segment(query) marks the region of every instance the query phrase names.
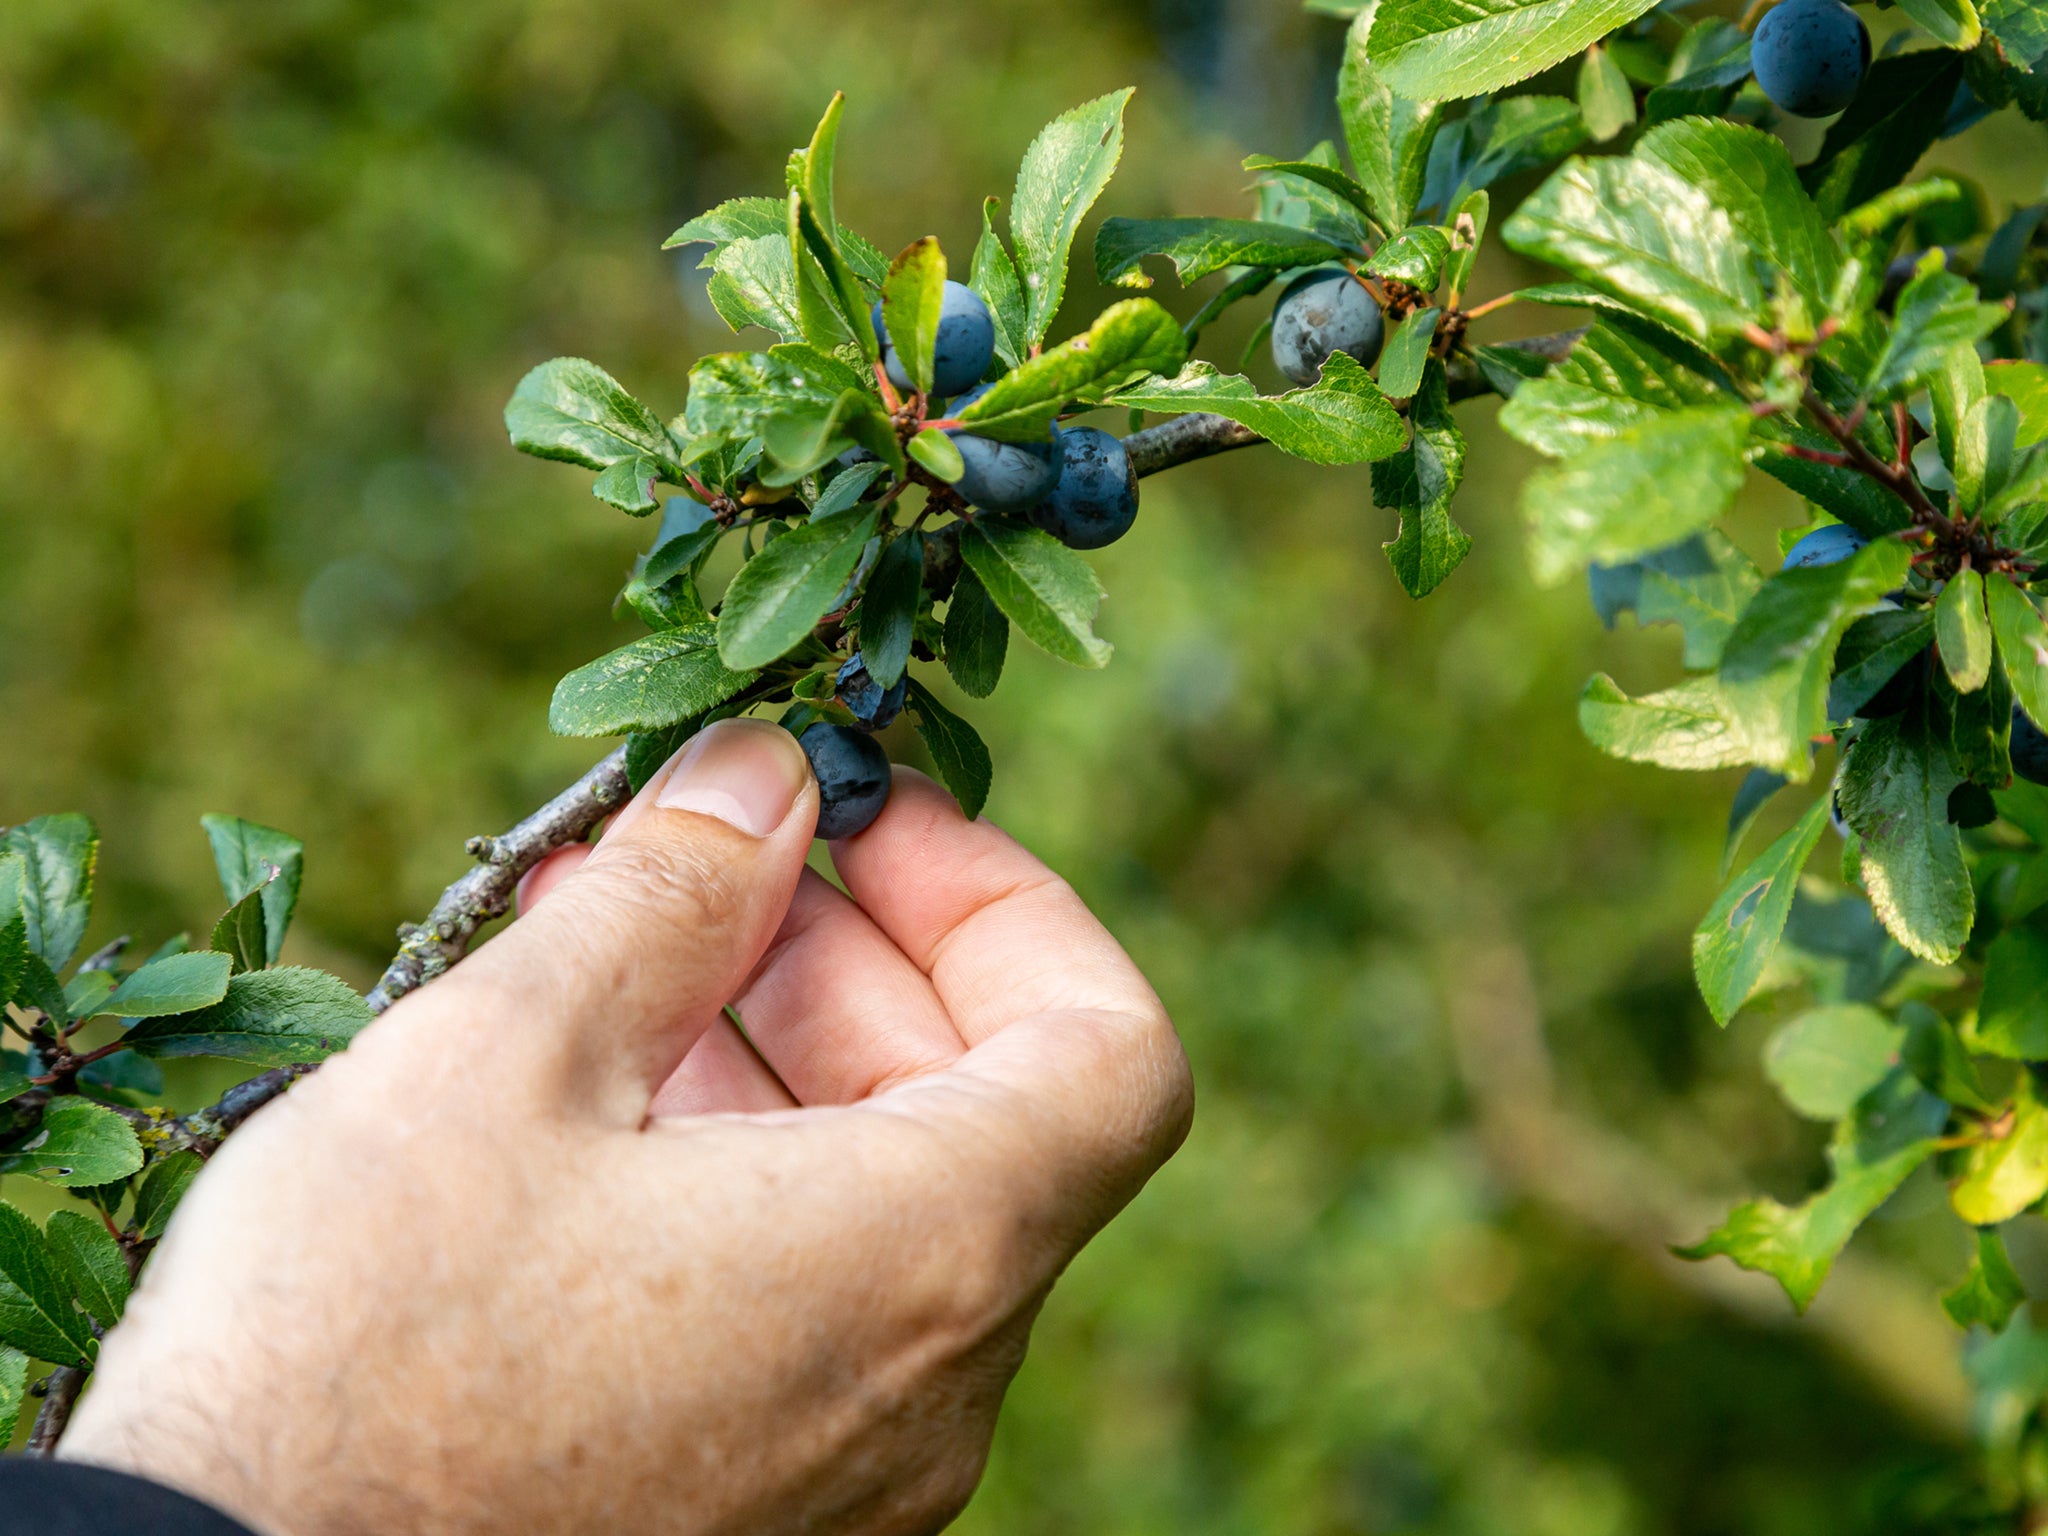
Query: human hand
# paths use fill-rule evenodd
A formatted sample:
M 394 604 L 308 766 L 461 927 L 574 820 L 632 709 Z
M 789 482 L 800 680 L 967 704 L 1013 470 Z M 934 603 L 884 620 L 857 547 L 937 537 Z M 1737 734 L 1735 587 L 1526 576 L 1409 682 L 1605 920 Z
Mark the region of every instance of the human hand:
M 619 816 L 599 846 L 564 850 L 529 876 L 526 914 L 456 970 L 388 1012 L 335 1060 L 237 1133 L 193 1188 L 105 1352 L 63 1450 L 184 1488 L 276 1536 L 340 1533 L 930 1531 L 951 1518 L 979 1479 L 1000 1401 L 1038 1306 L 1063 1265 L 1175 1149 L 1191 1112 L 1187 1067 L 1157 997 L 1072 891 L 1019 846 L 904 769 L 883 817 L 832 853 L 852 900 L 804 868 L 818 802 L 801 750 L 780 728 L 738 720 L 709 728 Z M 733 999 L 746 1036 L 720 1011 Z

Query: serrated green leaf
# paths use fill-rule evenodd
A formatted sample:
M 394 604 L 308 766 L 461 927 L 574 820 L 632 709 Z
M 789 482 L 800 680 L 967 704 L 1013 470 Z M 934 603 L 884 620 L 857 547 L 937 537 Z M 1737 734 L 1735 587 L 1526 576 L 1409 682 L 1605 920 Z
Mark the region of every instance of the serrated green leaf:
M 1974 895 L 1958 829 L 1948 819 L 1948 796 L 1961 780 L 1947 747 L 1930 728 L 1925 709 L 1915 708 L 1902 715 L 1869 722 L 1845 751 L 1838 796 L 1844 819 L 1863 841 L 1861 877 L 1884 927 L 1909 951 L 1936 964 L 1951 964 L 1960 954 L 1975 917 Z
M 2002 306 L 1977 302 L 1974 288 L 1961 278 L 1937 267 L 1911 280 L 1900 294 L 1887 341 L 1867 380 L 1866 391 L 1872 399 L 1885 399 L 1924 383 L 1944 366 L 1946 355 L 1954 348 L 1971 346 L 2002 323 L 2007 313 Z
M 1361 239 L 1375 210 L 1371 192 L 1335 164 L 1312 159 L 1282 160 L 1263 155 L 1251 155 L 1242 162 L 1244 170 L 1262 173 L 1261 184 L 1270 181 L 1292 193 L 1317 200 L 1322 218 L 1334 223 L 1340 220 L 1344 239 Z M 1334 194 L 1335 203 L 1321 194 Z M 1325 231 L 1335 236 L 1336 229 Z
M 779 198 L 743 197 L 726 201 L 690 220 L 665 240 L 661 248 L 667 250 L 694 243 L 707 243 L 713 247 L 699 263 L 700 268 L 711 266 L 718 249 L 736 241 L 783 233 L 787 211 Z
M 1022 283 L 1015 262 L 994 228 L 994 213 L 1000 202 L 991 196 L 984 201 L 982 233 L 971 259 L 969 286 L 986 302 L 994 322 L 996 354 L 1008 367 L 1015 367 L 1027 358 L 1031 349 L 1027 337 L 1029 318 Z
M 225 995 L 233 963 L 226 953 L 201 951 L 174 955 L 145 964 L 120 983 L 95 1011 L 123 1018 L 155 1017 L 188 1012 L 216 1003 Z
M 922 534 L 914 530 L 899 535 L 884 548 L 866 585 L 860 604 L 857 622 L 860 652 L 869 675 L 884 689 L 893 687 L 903 674 L 909 658 L 921 590 L 924 540 Z
M 1981 35 L 1980 18 L 1971 0 L 1895 0 L 1899 7 L 1940 45 L 1949 49 L 1966 50 L 1975 48 Z
M 2013 400 L 2019 411 L 2020 418 L 2015 441 L 2022 448 L 2048 440 L 2048 366 L 2039 363 L 1999 361 L 1980 365 L 1986 388 Z
M 2034 69 L 2048 59 L 2048 13 L 2034 0 L 1984 0 L 1978 7 L 1983 27 L 1993 33 L 2010 61 L 2023 69 Z
M 163 1235 L 176 1208 L 204 1165 L 197 1154 L 179 1151 L 150 1167 L 137 1191 L 132 1221 L 138 1234 L 143 1239 L 155 1239 Z
M 64 1095 L 50 1100 L 37 1127 L 0 1155 L 0 1175 L 21 1174 L 66 1187 L 86 1187 L 110 1183 L 125 1178 L 142 1167 L 143 1155 L 135 1131 L 120 1114 L 82 1098 Z
M 1915 1001 L 1900 1005 L 1897 1018 L 1907 1031 L 1901 1059 L 1926 1089 L 1955 1106 L 1993 1114 L 1999 1108 L 1987 1097 L 1974 1062 L 1953 1025 L 1925 1004 Z
M 599 474 L 592 485 L 592 493 L 598 499 L 630 515 L 641 516 L 653 511 L 660 505 L 654 489 L 666 478 L 662 465 L 652 457 L 638 456 L 616 462 Z
M 747 672 L 773 662 L 801 643 L 839 598 L 875 528 L 878 514 L 873 508 L 816 523 L 808 523 L 773 541 L 737 573 L 727 590 L 717 629 L 718 656 L 734 674 Z
M 1151 374 L 1174 374 L 1186 360 L 1186 343 L 1179 324 L 1151 299 L 1130 299 L 1112 305 L 1099 314 L 1087 332 L 1040 354 L 1000 379 L 956 418 L 974 434 L 1022 442 L 1042 440 L 1057 416 L 1072 401 L 1098 402 L 1124 385 Z
M 16 1434 L 21 1410 L 26 1396 L 29 1359 L 26 1354 L 9 1346 L 0 1345 L 0 1449 L 8 1448 Z
M 1374 505 L 1399 512 L 1397 535 L 1383 546 L 1406 593 L 1418 599 L 1433 591 L 1465 559 L 1473 540 L 1449 517 L 1450 504 L 1462 480 L 1466 445 L 1450 408 L 1443 363 L 1430 359 L 1414 394 L 1409 414 L 1411 434 L 1406 450 L 1372 464 Z
M 1499 424 L 1513 436 L 1548 457 L 1566 457 L 1592 442 L 1615 436 L 1660 414 L 1718 402 L 1723 394 L 1713 379 L 1689 366 L 1679 339 L 1659 327 L 1617 316 L 1597 322 L 1548 373 L 1521 386 L 1501 408 Z
M 1834 219 L 1900 182 L 1935 142 L 1963 73 L 1963 59 L 1952 52 L 1925 50 L 1875 59 L 1850 107 L 1829 126 L 1818 154 L 1799 173 L 1825 219 Z
M 677 448 L 660 419 L 605 371 L 582 358 L 555 358 L 532 369 L 520 382 L 505 409 L 504 419 L 513 447 L 535 456 L 601 470 L 623 459 L 646 455 L 679 474 Z
M 970 724 L 946 709 L 916 678 L 909 680 L 909 704 L 919 733 L 942 779 L 960 803 L 963 813 L 971 820 L 978 817 L 985 804 L 992 781 L 992 763 L 986 746 Z
M 852 510 L 873 485 L 888 473 L 888 466 L 877 461 L 853 465 L 836 476 L 812 506 L 811 522 L 821 522 Z M 712 529 L 714 535 L 720 530 Z
M 1830 819 L 1828 801 L 1824 796 L 1813 803 L 1797 823 L 1727 885 L 1693 936 L 1692 949 L 1695 977 L 1704 1000 L 1717 1022 L 1725 1026 L 1752 993 L 1783 933 L 1800 874 Z
M 1140 220 L 1117 217 L 1103 221 L 1093 247 L 1098 277 L 1105 284 L 1133 287 L 1151 286 L 1139 265 L 1146 255 L 1170 258 L 1182 283 L 1189 283 L 1229 267 L 1246 266 L 1281 270 L 1332 263 L 1347 254 L 1343 246 L 1319 234 L 1277 223 L 1221 218 L 1179 218 Z
M 43 1230 L 47 1249 L 72 1296 L 105 1329 L 110 1329 L 120 1320 L 131 1290 L 131 1278 L 119 1245 L 103 1224 L 77 1211 L 63 1209 L 50 1215 Z
M 1763 294 L 1753 270 L 1755 255 L 1730 215 L 1709 194 L 1657 160 L 1639 157 L 1574 158 L 1557 171 L 1520 207 L 1503 229 L 1503 239 L 1518 253 L 1556 265 L 1587 284 L 1699 339 L 1740 331 L 1763 307 Z
M 1120 158 L 1123 136 L 1122 114 L 1133 92 L 1128 88 L 1085 103 L 1053 120 L 1034 140 L 1020 163 L 1011 209 L 1011 229 L 1024 296 L 1026 316 L 1022 339 L 1026 350 L 1039 344 L 1048 332 L 1064 296 L 1069 256 L 1081 222 L 1107 185 Z
M 947 262 L 936 238 L 927 236 L 906 247 L 890 266 L 882 297 L 884 324 L 898 359 L 917 391 L 928 394 L 932 387 L 934 360 L 947 276 Z
M 791 342 L 800 341 L 803 336 L 801 302 L 797 284 L 797 273 L 786 229 L 786 208 L 774 202 L 778 226 L 774 232 L 732 242 L 706 260 L 714 272 L 707 285 L 707 296 L 720 317 L 736 332 L 750 325 L 762 327 Z
M 984 698 L 990 695 L 999 681 L 1006 655 L 1010 621 L 996 605 L 971 568 L 960 573 L 948 604 L 943 630 L 944 662 L 956 685 L 971 697 Z
M 1606 49 L 1596 44 L 1588 49 L 1577 76 L 1576 97 L 1582 119 L 1591 137 L 1600 143 L 1611 139 L 1635 122 L 1638 114 L 1633 87 Z
M 1402 281 L 1426 293 L 1433 292 L 1440 283 L 1451 248 L 1449 237 L 1443 229 L 1429 225 L 1413 225 L 1384 242 L 1366 263 L 1364 270 L 1374 276 Z
M 26 860 L 18 854 L 0 855 L 0 1009 L 15 1000 L 20 991 L 30 954 L 25 917 L 21 909 L 21 892 L 27 869 Z
M 19 899 L 28 947 L 54 970 L 61 970 L 76 952 L 90 918 L 99 836 L 91 820 L 75 812 L 38 817 L 0 833 L 0 854 L 17 854 L 24 861 L 20 872 Z
M 1740 27 L 1725 19 L 1709 17 L 1694 23 L 1673 50 L 1666 79 L 1654 86 L 1644 103 L 1647 120 L 1651 125 L 1691 116 L 1718 117 L 1726 113 L 1751 70 L 1750 40 Z
M 222 1001 L 197 1013 L 139 1021 L 123 1038 L 125 1044 L 152 1057 L 214 1056 L 268 1067 L 320 1061 L 342 1049 L 372 1018 L 366 1002 L 337 977 L 305 967 L 275 967 L 232 977 Z
M 1370 58 L 1392 89 L 1416 99 L 1461 98 L 1498 90 L 1559 63 L 1651 9 L 1656 0 L 1381 0 L 1369 43 Z
M 1906 529 L 1912 522 L 1911 510 L 1895 496 L 1852 468 L 1819 462 L 1768 448 L 1756 458 L 1759 468 L 1826 512 L 1871 538 Z M 1764 417 L 1756 425 L 1759 438 L 1825 452 L 1836 451 L 1836 441 L 1812 429 L 1774 417 Z
M 1765 1073 L 1793 1109 L 1810 1119 L 1833 1122 L 1849 1115 L 1859 1100 L 1885 1080 L 1898 1065 L 1906 1031 L 1874 1008 L 1861 1004 L 1843 1004 L 1811 1010 L 1779 1028 L 1766 1045 L 1763 1058 Z
M 40 1230 L 28 1216 L 13 1206 L 0 1202 L 0 1342 L 38 1359 L 65 1364 L 89 1362 L 96 1356 L 97 1344 L 86 1316 L 74 1307 Z
M 939 479 L 949 485 L 957 483 L 965 474 L 965 463 L 958 447 L 946 432 L 927 428 L 914 435 L 907 445 L 908 456 Z
M 1972 1043 L 1982 1053 L 2023 1061 L 2048 1060 L 2048 938 L 2027 924 L 2008 928 L 1987 948 L 1982 993 Z
M 1951 1204 L 1962 1219 L 1978 1226 L 1991 1226 L 2011 1219 L 2048 1193 L 2048 1110 L 2035 1099 L 2030 1079 L 2022 1075 L 2009 1122 L 1987 1128 L 1988 1138 L 1969 1147 L 1951 1189 Z
M 996 605 L 1029 638 L 1054 657 L 1078 666 L 1097 668 L 1107 665 L 1112 647 L 1093 633 L 1093 619 L 1104 591 L 1086 560 L 1039 529 L 984 516 L 962 528 L 961 555 Z
M 231 973 L 260 969 L 269 963 L 265 916 L 260 890 L 251 893 L 232 905 L 215 924 L 210 937 L 210 948 L 229 960 Z
M 1578 712 L 1582 732 L 1592 744 L 1616 758 L 1684 770 L 1712 770 L 1748 762 L 1747 742 L 1731 726 L 1720 697 L 1717 679 L 1695 676 L 1671 688 L 1632 699 L 1608 676 L 1596 673 L 1582 693 Z
M 2048 719 L 2048 625 L 2024 591 L 2002 575 L 1985 582 L 1985 593 L 1998 656 L 2019 703 L 2036 723 Z
M 1753 563 L 1716 530 L 1708 529 L 1705 534 L 1644 558 L 1636 596 L 1637 621 L 1645 627 L 1667 622 L 1679 626 L 1684 636 L 1683 664 L 1690 669 L 1716 668 L 1739 618 L 1763 580 Z
M 1465 292 L 1487 228 L 1490 214 L 1490 196 L 1485 190 L 1475 190 L 1455 202 L 1446 215 L 1446 223 L 1452 230 L 1452 255 L 1447 263 L 1444 275 L 1452 304 L 1457 304 Z
M 1441 110 L 1438 102 L 1414 100 L 1394 93 L 1381 78 L 1369 57 L 1369 37 L 1377 9 L 1377 0 L 1361 6 L 1348 32 L 1338 83 L 1338 106 L 1350 155 L 1375 217 L 1384 230 L 1396 231 L 1407 226 L 1420 196 Z
M 115 980 L 110 973 L 102 969 L 80 970 L 64 987 L 65 1011 L 68 1018 L 75 1020 L 90 1019 L 98 1014 L 115 989 Z
M 1935 637 L 1933 612 L 1924 608 L 1874 612 L 1855 621 L 1844 633 L 1835 656 L 1826 707 L 1829 721 L 1847 721 L 1876 696 L 1906 663 L 1926 649 Z
M 1525 485 L 1521 504 L 1531 529 L 1530 559 L 1538 583 L 1550 585 L 1590 562 L 1614 563 L 1669 545 L 1707 526 L 1727 510 L 1742 482 L 1750 416 L 1737 408 L 1711 406 L 1682 409 L 1632 426 L 1611 438 L 1594 443 L 1560 466 L 1533 476 Z
M 1471 193 L 1526 170 L 1552 164 L 1584 144 L 1588 134 L 1575 102 L 1556 96 L 1528 95 L 1501 98 L 1472 107 L 1463 117 L 1440 128 L 1433 146 L 1422 201 L 1424 206 L 1452 206 Z
M 1950 458 L 1945 461 L 1954 479 L 1958 510 L 1968 515 L 1983 512 L 1988 503 L 2001 496 L 2018 471 L 2023 479 L 2027 460 L 2017 452 L 2021 415 L 2017 402 L 2003 395 L 1992 395 L 1975 401 L 1957 425 Z M 1958 347 L 1951 352 L 1974 355 L 1974 348 Z M 2038 499 L 2030 487 L 2022 491 L 2028 500 Z
M 759 436 L 766 420 L 806 402 L 829 408 L 847 391 L 863 389 L 868 382 L 843 360 L 802 343 L 776 345 L 765 353 L 724 353 L 704 357 L 693 367 L 685 419 L 692 437 L 721 437 L 736 440 Z
M 659 729 L 699 714 L 731 697 L 753 680 L 752 670 L 730 668 L 722 661 L 713 630 L 707 625 L 661 632 L 639 639 L 565 676 L 557 686 L 550 704 L 549 725 L 557 735 L 604 736 Z
M 1725 881 L 1732 870 L 1735 858 L 1745 838 L 1766 805 L 1789 781 L 1782 775 L 1767 769 L 1753 768 L 1745 777 L 1731 803 L 1718 878 Z
M 1326 362 L 1318 384 L 1276 396 L 1261 396 L 1248 378 L 1222 374 L 1205 362 L 1192 362 L 1175 378 L 1150 380 L 1116 392 L 1108 404 L 1163 413 L 1203 412 L 1222 416 L 1254 430 L 1284 452 L 1315 463 L 1332 465 L 1378 460 L 1400 451 L 1405 443 L 1401 420 L 1366 370 L 1347 354 L 1336 353 Z
M 1435 307 L 1412 312 L 1401 321 L 1387 338 L 1379 362 L 1379 381 L 1382 391 L 1391 399 L 1406 399 L 1414 395 L 1421 385 L 1424 367 L 1430 359 L 1430 350 L 1441 311 Z
M 1993 663 L 1993 642 L 1982 577 L 1973 569 L 1962 570 L 1949 580 L 1935 605 L 1936 638 L 1943 663 L 1953 687 L 1960 693 L 1971 693 L 1985 686 Z
M 2027 1295 L 2024 1285 L 2010 1261 L 2002 1233 L 1986 1227 L 1977 1231 L 1975 1252 L 1963 1279 L 1941 1297 L 1944 1310 L 1959 1328 L 1982 1326 L 1996 1332 L 2004 1328 Z
M 863 388 L 849 388 L 825 406 L 809 399 L 769 415 L 758 425 L 768 464 L 758 475 L 763 485 L 788 486 L 817 471 L 852 446 L 865 447 L 893 469 L 901 470 L 903 457 L 891 420 L 879 401 Z

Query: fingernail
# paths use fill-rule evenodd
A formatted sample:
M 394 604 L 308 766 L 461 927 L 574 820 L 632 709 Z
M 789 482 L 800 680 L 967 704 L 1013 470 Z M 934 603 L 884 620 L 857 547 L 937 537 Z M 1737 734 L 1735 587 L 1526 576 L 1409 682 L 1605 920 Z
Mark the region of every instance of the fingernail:
M 766 837 L 784 822 L 810 775 L 801 747 L 787 731 L 766 721 L 735 719 L 716 723 L 699 733 L 684 749 L 655 800 L 662 808 L 688 811 L 715 817 L 754 837 Z

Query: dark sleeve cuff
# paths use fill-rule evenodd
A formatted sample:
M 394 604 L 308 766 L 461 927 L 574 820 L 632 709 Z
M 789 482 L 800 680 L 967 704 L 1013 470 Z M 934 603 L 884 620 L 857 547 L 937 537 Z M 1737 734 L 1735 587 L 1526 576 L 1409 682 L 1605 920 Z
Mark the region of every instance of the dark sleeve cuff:
M 83 1463 L 0 1456 L 0 1536 L 254 1536 L 247 1528 L 188 1496 L 149 1481 Z

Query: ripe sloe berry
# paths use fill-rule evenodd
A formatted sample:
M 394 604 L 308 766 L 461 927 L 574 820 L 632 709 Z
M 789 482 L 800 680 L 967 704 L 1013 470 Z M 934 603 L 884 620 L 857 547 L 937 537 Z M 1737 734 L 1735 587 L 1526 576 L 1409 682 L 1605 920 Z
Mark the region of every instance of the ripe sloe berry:
M 1312 385 L 1319 379 L 1324 363 L 1336 352 L 1343 351 L 1367 368 L 1377 360 L 1385 337 L 1381 311 L 1368 290 L 1348 272 L 1340 268 L 1321 268 L 1299 275 L 1284 290 L 1274 306 L 1271 335 L 1272 356 L 1278 369 L 1296 385 Z
M 907 693 L 907 672 L 885 691 L 871 675 L 862 656 L 857 651 L 837 672 L 835 680 L 837 698 L 855 717 L 858 728 L 870 731 L 883 729 L 901 713 Z
M 1849 559 L 1869 542 L 1862 534 L 1844 524 L 1829 524 L 1814 530 L 1801 538 L 1786 552 L 1783 569 L 1827 566 Z
M 865 732 L 829 723 L 816 723 L 805 730 L 799 739 L 819 786 L 821 803 L 815 836 L 831 841 L 851 836 L 867 828 L 881 812 L 889 796 L 891 781 L 889 761 L 881 746 Z
M 1756 26 L 1752 47 L 1752 72 L 1765 95 L 1780 109 L 1792 115 L 1811 118 L 1829 116 L 1845 110 L 1858 92 L 1871 58 L 1871 39 L 1862 19 L 1840 0 L 1782 0 Z
M 940 318 L 935 345 L 933 394 L 946 397 L 969 390 L 979 383 L 994 357 L 994 329 L 992 316 L 983 300 L 968 286 L 949 280 L 944 283 Z M 882 348 L 882 359 L 888 378 L 897 389 L 908 393 L 914 386 L 885 330 L 881 303 L 875 303 L 871 319 Z
M 1031 508 L 1050 494 L 1059 481 L 1063 458 L 1063 434 L 1053 425 L 1044 440 L 1030 443 L 1008 442 L 976 435 L 963 428 L 948 432 L 963 458 L 964 473 L 954 488 L 969 504 L 997 512 L 1018 512 Z M 948 411 L 955 416 L 991 387 L 985 384 L 951 403 Z
M 1123 536 L 1132 527 L 1138 507 L 1138 479 L 1120 439 L 1092 427 L 1076 427 L 1062 433 L 1063 465 L 1054 491 L 1031 512 L 1031 520 L 1066 546 L 1079 550 L 1102 548 Z

